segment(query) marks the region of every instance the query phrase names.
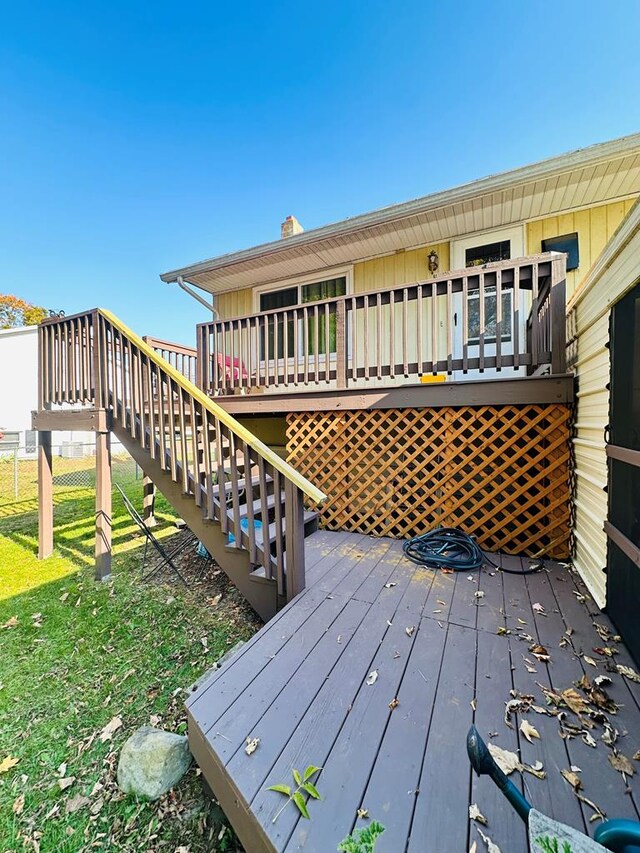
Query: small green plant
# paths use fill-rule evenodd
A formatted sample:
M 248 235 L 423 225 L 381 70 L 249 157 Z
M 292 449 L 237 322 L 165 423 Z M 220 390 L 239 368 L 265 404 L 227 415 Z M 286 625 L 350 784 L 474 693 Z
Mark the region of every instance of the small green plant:
M 316 787 L 312 784 L 311 779 L 323 769 L 314 765 L 309 765 L 302 776 L 295 768 L 292 771 L 294 780 L 297 787 L 294 790 L 289 786 L 285 784 L 278 784 L 268 787 L 267 790 L 272 790 L 282 794 L 288 798 L 283 805 L 275 815 L 272 822 L 275 823 L 278 818 L 289 802 L 293 802 L 298 809 L 303 818 L 310 819 L 310 817 L 305 799 L 302 793 L 303 790 L 310 796 L 315 799 L 322 799 Z
M 550 838 L 547 836 L 536 838 L 536 842 L 540 847 L 543 853 L 572 853 L 572 849 L 570 843 L 565 840 L 562 844 L 562 851 L 560 851 L 559 842 L 558 838 Z
M 367 827 L 355 831 L 341 842 L 337 849 L 346 853 L 373 853 L 376 843 L 377 838 L 385 831 L 385 827 L 379 822 L 374 820 Z

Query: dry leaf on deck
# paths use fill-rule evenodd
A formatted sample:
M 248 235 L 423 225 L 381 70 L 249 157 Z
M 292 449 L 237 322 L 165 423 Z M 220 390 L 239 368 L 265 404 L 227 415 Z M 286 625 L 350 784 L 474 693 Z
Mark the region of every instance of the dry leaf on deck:
M 599 675 L 594 678 L 594 684 L 599 687 L 608 686 L 612 684 L 612 679 L 605 675 Z
M 474 820 L 486 826 L 488 822 L 485 817 L 480 811 L 476 803 L 469 806 L 469 819 Z
M 8 756 L 1 761 L 0 762 L 0 773 L 5 773 L 12 769 L 19 761 L 19 759 L 11 756 Z
M 521 764 L 517 754 L 503 749 L 492 743 L 488 743 L 488 749 L 495 762 L 506 775 L 510 775 L 515 770 L 521 769 Z
M 258 747 L 260 743 L 260 738 L 253 738 L 247 737 L 246 740 L 245 753 L 249 756 L 253 754 Z
M 630 667 L 618 664 L 616 667 L 617 672 L 622 675 L 628 679 L 638 683 L 640 683 L 640 675 L 634 670 Z
M 478 832 L 483 840 L 487 846 L 487 853 L 501 853 L 500 848 L 486 835 L 476 826 Z
M 536 612 L 541 614 L 545 614 L 545 610 L 544 606 L 537 602 L 532 604 L 532 610 Z
M 630 776 L 634 775 L 635 770 L 630 760 L 624 754 L 617 752 L 611 752 L 608 756 L 609 762 L 614 769 L 622 773 L 623 775 Z
M 525 737 L 529 742 L 533 742 L 532 738 L 540 739 L 540 735 L 536 728 L 530 724 L 527 720 L 522 720 L 520 726 L 520 730 Z
M 391 588 L 396 586 L 398 584 L 395 582 L 388 582 L 384 584 L 385 588 Z
M 98 738 L 102 743 L 112 739 L 113 735 L 122 725 L 122 720 L 120 716 L 114 716 L 102 730 Z
M 378 672 L 377 670 L 373 670 L 368 675 L 366 680 L 366 684 L 370 686 L 374 684 L 376 681 L 378 677 Z
M 410 637 L 412 636 L 415 630 L 415 626 L 410 626 L 405 628 L 405 633 Z
M 542 662 L 546 662 L 550 661 L 550 656 L 546 648 L 539 644 L 535 644 L 529 648 L 530 653 L 540 661 Z
M 578 715 L 584 713 L 587 708 L 587 703 L 574 688 L 569 688 L 561 692 L 561 696 L 564 702 L 571 711 Z
M 593 658 L 583 654 L 583 658 L 586 663 L 594 667 L 597 667 L 598 665 L 596 661 Z
M 359 808 L 357 811 L 357 817 L 363 819 L 368 818 L 369 814 L 368 810 L 363 808 Z
M 579 791 L 582 787 L 582 783 L 580 779 L 576 773 L 570 770 L 562 769 L 560 772 L 564 779 L 570 784 L 574 791 Z
M 396 696 L 389 704 L 389 709 L 393 711 L 399 705 L 399 701 L 397 697 Z

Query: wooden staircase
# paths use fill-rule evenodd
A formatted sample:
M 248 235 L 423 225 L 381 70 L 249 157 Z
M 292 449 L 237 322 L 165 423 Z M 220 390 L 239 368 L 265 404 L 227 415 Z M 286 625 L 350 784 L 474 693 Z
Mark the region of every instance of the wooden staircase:
M 78 418 L 86 419 L 89 413 L 115 435 L 183 519 L 262 618 L 266 620 L 304 587 L 304 538 L 317 528 L 317 512 L 304 509 L 304 499 L 316 504 L 325 498 L 322 493 L 199 389 L 173 365 L 106 310 L 98 309 L 91 312 L 47 321 L 40 326 L 40 401 L 34 421 L 38 429 L 70 428 L 71 405 Z

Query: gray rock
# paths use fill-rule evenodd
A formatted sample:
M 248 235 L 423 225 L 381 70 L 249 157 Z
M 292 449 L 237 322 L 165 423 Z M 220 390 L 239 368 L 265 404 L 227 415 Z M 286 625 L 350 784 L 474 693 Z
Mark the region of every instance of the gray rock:
M 147 726 L 138 729 L 124 744 L 121 752 L 117 770 L 117 779 L 119 787 L 125 792 L 147 800 L 155 800 L 174 787 L 186 772 L 191 762 L 187 737 L 178 735 Z

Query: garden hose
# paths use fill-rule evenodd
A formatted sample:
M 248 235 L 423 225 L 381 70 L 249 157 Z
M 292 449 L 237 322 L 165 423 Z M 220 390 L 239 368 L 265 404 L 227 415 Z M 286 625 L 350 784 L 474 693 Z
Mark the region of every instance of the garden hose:
M 430 569 L 446 569 L 454 571 L 468 571 L 478 570 L 486 563 L 504 572 L 512 574 L 529 574 L 538 571 L 543 565 L 538 564 L 531 568 L 522 570 L 503 568 L 499 566 L 483 552 L 472 537 L 457 528 L 440 527 L 406 541 L 403 545 L 404 555 L 413 562 Z

